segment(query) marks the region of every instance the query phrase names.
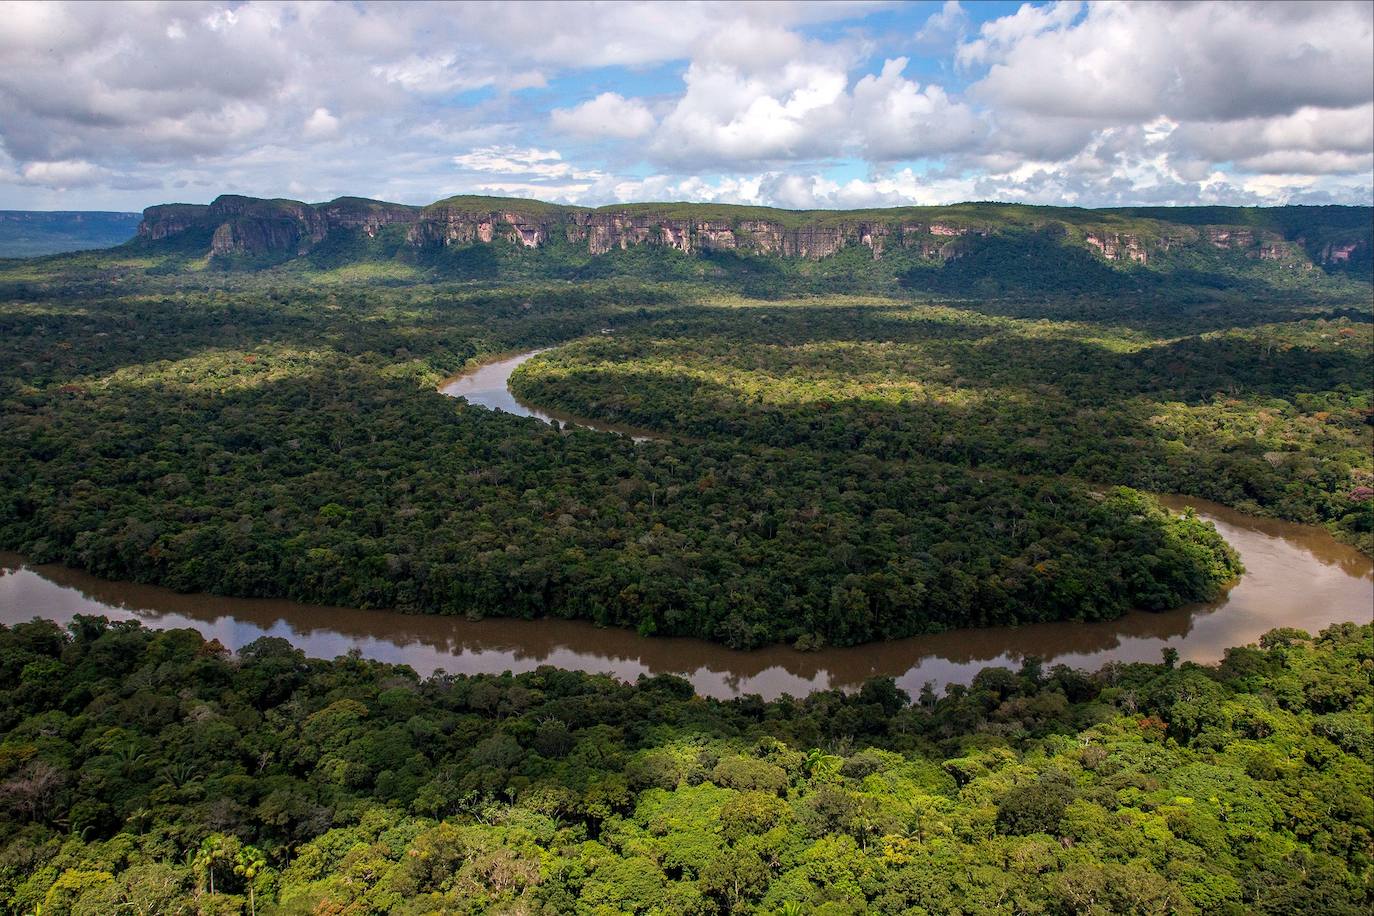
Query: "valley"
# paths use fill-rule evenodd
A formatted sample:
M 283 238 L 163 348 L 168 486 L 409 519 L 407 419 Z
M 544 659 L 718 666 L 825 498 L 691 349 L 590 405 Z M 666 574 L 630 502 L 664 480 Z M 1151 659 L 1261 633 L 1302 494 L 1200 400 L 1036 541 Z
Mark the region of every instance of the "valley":
M 204 208 L 151 208 L 138 238 L 114 249 L 0 263 L 0 550 L 0 749 L 0 816 L 13 836 L 0 877 L 6 907 L 102 913 L 152 898 L 196 912 L 755 912 L 1005 911 L 1087 913 L 1082 887 L 1113 912 L 1290 912 L 1285 901 L 1318 899 L 1323 912 L 1358 913 L 1368 901 L 1370 638 L 1374 497 L 1368 209 L 1088 211 L 977 205 L 918 212 L 811 214 L 681 205 L 598 210 L 474 200 L 416 209 L 347 200 L 319 206 L 228 197 Z
M 0 0 L 0 467 L 0 916 L 1367 916 L 1374 911 L 1374 2 L 1293 2 L 548 0 L 196 0 Z

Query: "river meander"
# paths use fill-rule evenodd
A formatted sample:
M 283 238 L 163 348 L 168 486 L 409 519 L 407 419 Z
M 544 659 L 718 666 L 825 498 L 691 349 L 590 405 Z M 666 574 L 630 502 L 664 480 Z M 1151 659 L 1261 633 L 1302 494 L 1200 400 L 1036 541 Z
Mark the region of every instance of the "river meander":
M 558 411 L 543 409 L 520 400 L 509 390 L 509 378 L 516 368 L 539 353 L 545 352 L 546 348 L 533 350 L 486 362 L 469 371 L 449 379 L 440 385 L 439 391 L 448 396 L 464 398 L 468 403 L 520 416 L 532 417 L 547 423 L 556 421 L 563 426 L 574 426 L 629 436 L 637 442 L 656 438 L 652 431 L 601 421 L 594 421 Z
M 40 616 L 65 624 L 78 614 L 99 614 L 161 628 L 190 627 L 234 650 L 264 636 L 283 637 L 313 657 L 334 657 L 355 649 L 370 658 L 409 665 L 423 675 L 439 669 L 452 673 L 526 672 L 542 665 L 610 674 L 630 681 L 642 674 L 670 673 L 685 677 L 704 695 L 727 697 L 753 693 L 769 698 L 833 687 L 853 688 L 872 676 L 889 675 L 913 695 L 928 680 L 938 686 L 967 682 L 982 668 L 994 665 L 1016 667 L 1027 655 L 1091 670 L 1113 661 L 1158 661 L 1165 646 L 1175 648 L 1183 660 L 1216 662 L 1228 647 L 1250 643 L 1274 627 L 1294 627 L 1313 632 L 1340 621 L 1368 622 L 1374 614 L 1374 561 L 1316 527 L 1248 516 L 1206 501 L 1166 496 L 1162 501 L 1174 511 L 1192 505 L 1239 551 L 1247 571 L 1222 600 L 1158 613 L 1136 612 L 1106 623 L 1069 622 L 957 631 L 851 648 L 802 653 L 782 645 L 744 653 L 697 639 L 640 637 L 634 632 L 563 620 L 468 619 L 307 605 L 286 601 L 181 594 L 158 587 L 108 581 L 65 567 L 28 565 L 17 555 L 0 553 L 0 623 L 11 624 Z M 546 412 L 516 400 L 505 385 L 511 372 L 535 352 L 491 362 L 445 384 L 440 390 L 492 409 L 637 436 L 640 432 Z

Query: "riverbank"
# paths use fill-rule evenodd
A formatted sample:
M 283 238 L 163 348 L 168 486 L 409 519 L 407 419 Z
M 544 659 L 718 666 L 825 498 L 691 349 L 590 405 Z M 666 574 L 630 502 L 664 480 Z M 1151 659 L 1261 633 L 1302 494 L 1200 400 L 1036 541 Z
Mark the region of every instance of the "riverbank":
M 1133 612 L 1112 621 L 1051 623 L 954 631 L 853 647 L 802 653 L 784 645 L 743 652 L 698 639 L 642 637 L 629 630 L 553 618 L 479 620 L 311 605 L 287 601 L 181 594 L 159 587 L 109 581 L 58 565 L 27 566 L 17 554 L 0 554 L 0 623 L 12 624 L 40 616 L 66 624 L 79 614 L 138 620 L 156 628 L 191 628 L 236 650 L 265 635 L 284 638 L 313 657 L 334 657 L 356 649 L 366 658 L 409 665 L 423 675 L 436 669 L 463 674 L 531 671 L 543 665 L 611 675 L 630 682 L 642 675 L 673 674 L 687 678 L 699 694 L 720 698 L 756 693 L 766 698 L 836 687 L 854 689 L 873 676 L 890 676 L 913 694 L 929 681 L 939 686 L 968 682 L 982 668 L 997 665 L 1016 668 L 1026 656 L 1089 670 L 1110 662 L 1157 661 L 1166 647 L 1177 650 L 1182 660 L 1209 663 L 1219 660 L 1227 647 L 1251 643 L 1270 628 L 1291 627 L 1314 633 L 1337 622 L 1369 623 L 1374 602 L 1374 561 L 1316 527 L 1245 515 L 1218 505 L 1182 497 L 1161 498 L 1174 512 L 1192 505 L 1239 552 L 1247 572 L 1221 600 L 1160 612 Z

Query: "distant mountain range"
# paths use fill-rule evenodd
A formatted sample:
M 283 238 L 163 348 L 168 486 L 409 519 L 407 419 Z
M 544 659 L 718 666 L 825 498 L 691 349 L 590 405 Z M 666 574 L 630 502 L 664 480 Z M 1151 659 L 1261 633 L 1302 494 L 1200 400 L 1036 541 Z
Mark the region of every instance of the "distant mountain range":
M 39 256 L 81 250 L 106 248 L 121 244 L 133 238 L 140 223 L 141 215 L 137 213 L 98 211 L 40 211 L 0 210 L 0 257 L 6 258 Z
M 732 283 L 750 295 L 907 290 L 968 296 L 1178 295 L 1180 291 L 1263 296 L 1280 289 L 1308 288 L 1333 274 L 1367 282 L 1374 267 L 1374 208 L 1348 206 L 1075 208 L 992 203 L 882 209 L 791 211 L 764 207 L 685 203 L 633 203 L 591 208 L 520 199 L 472 196 L 453 197 L 422 207 L 349 197 L 317 204 L 225 194 L 208 205 L 170 204 L 147 208 L 131 249 L 160 259 L 155 273 L 202 269 L 328 271 L 414 281 L 432 278 L 479 280 L 582 280 L 611 277 Z
M 203 255 L 288 260 L 349 240 L 363 243 L 356 253 L 378 255 L 385 249 L 457 248 L 503 242 L 521 249 L 571 248 L 593 256 L 641 246 L 660 247 L 687 254 L 722 252 L 819 260 L 852 248 L 864 247 L 874 260 L 904 251 L 926 260 L 947 261 L 977 247 L 975 240 L 1010 232 L 1041 231 L 1112 261 L 1146 265 L 1158 254 L 1192 248 L 1287 264 L 1338 266 L 1368 258 L 1372 209 L 1367 207 L 1297 207 L 1263 208 L 1210 207 L 1089 209 L 987 203 L 847 211 L 790 211 L 763 207 L 675 203 L 622 204 L 592 209 L 520 199 L 469 196 L 451 198 L 422 207 L 347 197 L 319 204 L 224 195 L 208 205 L 169 204 L 147 208 L 138 232 L 145 241 L 172 240 Z
M 156 258 L 153 274 L 202 269 L 320 271 L 344 269 L 392 279 L 579 280 L 624 276 L 648 280 L 732 281 L 751 294 L 907 289 L 954 295 L 1147 295 L 1183 289 L 1259 295 L 1305 287 L 1331 273 L 1367 282 L 1374 271 L 1374 208 L 1341 206 L 1076 208 L 993 203 L 883 209 L 794 211 L 763 207 L 688 203 L 633 203 L 590 208 L 511 198 L 459 196 L 421 207 L 346 196 L 321 204 L 223 194 L 208 205 L 164 203 L 142 213 L 0 211 L 0 256 L 26 256 L 126 244 L 122 250 Z

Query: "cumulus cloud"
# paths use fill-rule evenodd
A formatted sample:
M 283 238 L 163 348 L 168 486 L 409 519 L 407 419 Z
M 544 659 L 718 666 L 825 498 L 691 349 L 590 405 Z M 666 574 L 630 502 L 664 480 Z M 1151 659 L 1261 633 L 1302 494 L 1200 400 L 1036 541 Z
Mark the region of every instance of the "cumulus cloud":
M 915 36 L 915 43 L 922 48 L 941 48 L 964 36 L 969 26 L 969 16 L 958 0 L 946 0 L 940 10 L 930 16 Z
M 1334 110 L 1305 106 L 1287 115 L 1268 118 L 1247 118 L 1221 122 L 1195 122 L 1179 125 L 1169 135 L 1169 145 L 1181 156 L 1217 161 L 1232 161 L 1249 171 L 1310 171 L 1315 173 L 1369 171 L 1374 150 L 1374 104 L 1366 104 L 1344 109 Z M 1307 164 L 1274 169 L 1272 165 L 1281 161 Z
M 326 199 L 343 193 L 424 202 L 453 193 L 490 191 L 592 203 L 634 199 L 689 199 L 819 207 L 929 203 L 989 197 L 1050 203 L 1369 201 L 1374 185 L 1374 5 L 1350 3 L 1028 3 L 1007 15 L 949 0 L 927 17 L 876 4 L 710 2 L 291 4 L 221 0 L 186 4 L 0 2 L 0 206 L 135 207 L 171 198 L 207 199 L 220 191 Z
M 652 150 L 661 161 L 688 166 L 834 156 L 841 151 L 847 126 L 847 63 L 836 49 L 805 45 L 797 37 L 781 29 L 753 29 L 745 43 L 734 29 L 719 37 L 691 62 L 684 76 L 685 92 L 661 123 Z M 757 57 L 745 53 L 750 44 L 759 50 Z
M 84 160 L 66 160 L 62 161 L 37 161 L 26 163 L 20 171 L 20 176 L 24 182 L 58 190 L 87 187 L 108 178 L 111 173 L 107 170 Z
M 339 119 L 330 113 L 326 107 L 317 107 L 303 125 L 304 136 L 314 139 L 322 139 L 332 137 L 338 134 L 340 124 Z
M 966 105 L 952 100 L 940 86 L 924 87 L 901 76 L 909 61 L 905 57 L 885 61 L 880 74 L 862 77 L 854 87 L 851 123 L 858 125 L 863 135 L 863 146 L 868 158 L 879 161 L 910 159 L 975 148 L 987 133 L 985 122 Z
M 1017 14 L 984 24 L 977 38 L 960 47 L 959 60 L 966 65 L 991 64 L 986 76 L 973 88 L 976 98 L 1039 115 L 1123 120 L 1148 119 L 1159 115 L 1203 121 L 1289 114 L 1303 106 L 1342 108 L 1367 103 L 1374 94 L 1374 6 L 1367 3 L 1100 3 L 1089 6 L 1060 2 L 1048 7 L 1023 6 Z
M 588 101 L 568 109 L 554 109 L 551 114 L 552 126 L 560 132 L 580 137 L 633 139 L 649 133 L 655 127 L 655 119 L 645 104 L 637 99 L 628 99 L 616 93 L 606 92 Z
M 764 50 L 753 59 L 737 53 L 737 41 L 714 45 L 702 59 L 694 60 L 685 76 L 686 92 L 665 119 L 651 149 L 661 162 L 691 166 L 732 163 L 757 163 L 857 155 L 879 162 L 931 156 L 974 147 L 987 132 L 986 124 L 968 105 L 953 99 L 939 85 L 922 85 L 903 77 L 908 58 L 886 60 L 879 73 L 866 75 L 851 83 L 848 60 L 836 49 L 807 48 L 793 36 L 764 36 L 754 36 L 749 43 Z
M 1085 6 L 1080 0 L 1058 0 L 1047 5 L 1036 6 L 1026 2 L 1013 14 L 987 22 L 980 28 L 978 37 L 961 45 L 955 58 L 961 66 L 970 67 L 1004 60 L 1012 50 L 1026 40 L 1047 32 L 1056 32 L 1067 26 L 1077 18 Z

